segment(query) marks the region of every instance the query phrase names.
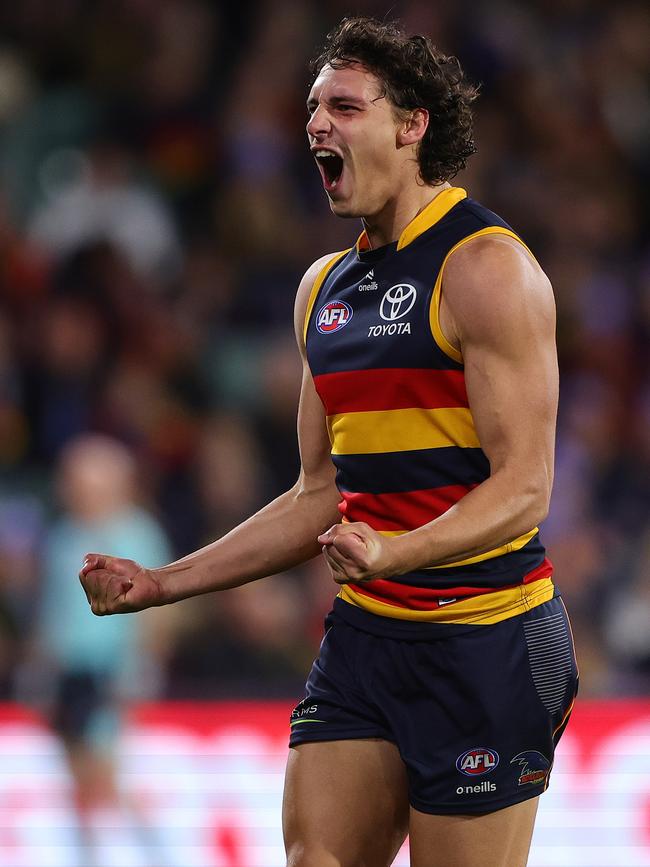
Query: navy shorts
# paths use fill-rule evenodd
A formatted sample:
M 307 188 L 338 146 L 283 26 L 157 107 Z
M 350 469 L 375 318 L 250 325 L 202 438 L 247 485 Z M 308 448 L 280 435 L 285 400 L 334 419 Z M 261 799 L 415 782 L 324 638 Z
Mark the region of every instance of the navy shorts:
M 578 676 L 572 639 L 566 611 L 559 596 L 527 612 L 492 625 L 413 624 L 373 615 L 339 599 L 325 622 L 326 633 L 307 681 L 306 696 L 292 712 L 290 746 L 319 741 L 380 737 L 396 744 L 408 772 L 410 805 L 421 811 L 434 814 L 470 814 L 494 811 L 539 795 L 548 785 L 556 745 L 568 721 L 577 690 Z
M 117 734 L 119 727 L 119 711 L 115 696 L 115 685 L 112 677 L 89 670 L 78 669 L 63 672 L 55 679 L 54 690 L 54 700 L 51 712 L 51 723 L 54 730 L 69 744 L 92 743 L 105 749 Z

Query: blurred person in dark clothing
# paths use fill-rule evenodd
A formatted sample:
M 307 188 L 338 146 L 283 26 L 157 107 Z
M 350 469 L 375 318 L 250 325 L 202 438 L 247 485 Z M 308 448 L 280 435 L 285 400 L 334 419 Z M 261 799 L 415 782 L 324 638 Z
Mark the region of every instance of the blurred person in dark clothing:
M 390 864 L 408 831 L 413 867 L 522 867 L 527 861 L 538 797 L 547 787 L 555 745 L 568 721 L 578 681 L 568 623 L 536 525 L 547 513 L 552 477 L 557 388 L 553 296 L 548 280 L 522 240 L 498 217 L 449 183 L 473 151 L 470 105 L 476 95 L 454 58 L 445 57 L 423 36 L 408 37 L 396 28 L 363 18 L 343 21 L 316 62 L 308 104 L 307 136 L 334 214 L 363 219 L 364 229 L 354 248 L 321 258 L 307 271 L 297 292 L 295 325 L 304 368 L 298 421 L 302 466 L 297 485 L 218 541 L 159 570 L 116 556 L 87 554 L 80 576 L 93 611 L 100 615 L 141 610 L 207 592 L 231 588 L 305 562 L 321 550 L 340 589 L 304 699 L 294 710 L 284 805 L 285 839 L 290 867 Z
M 126 617 L 99 622 L 91 616 L 69 572 L 87 547 L 106 546 L 128 553 L 138 550 L 142 558 L 164 564 L 170 553 L 165 534 L 153 516 L 137 504 L 135 461 L 127 448 L 115 440 L 100 435 L 86 435 L 70 442 L 62 452 L 58 468 L 58 492 L 63 512 L 47 531 L 43 553 L 42 588 L 30 665 L 32 670 L 23 677 L 23 690 L 30 688 L 33 694 L 24 697 L 42 703 L 52 725 L 64 743 L 76 789 L 76 800 L 81 830 L 90 863 L 110 857 L 104 847 L 110 847 L 110 828 L 125 826 L 124 799 L 116 777 L 113 754 L 119 732 L 123 705 L 132 699 L 150 696 L 158 690 L 157 648 L 167 641 L 159 635 L 161 618 L 158 612 L 140 622 Z

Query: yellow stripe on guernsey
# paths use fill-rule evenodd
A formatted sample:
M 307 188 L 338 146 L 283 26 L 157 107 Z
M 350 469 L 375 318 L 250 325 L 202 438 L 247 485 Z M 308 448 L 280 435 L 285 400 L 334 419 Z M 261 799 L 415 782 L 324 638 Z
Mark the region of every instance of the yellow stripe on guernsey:
M 457 243 L 446 255 L 440 268 L 434 288 L 430 309 L 430 326 L 435 341 L 442 351 L 456 362 L 463 364 L 462 353 L 451 344 L 444 335 L 440 323 L 439 315 L 443 276 L 445 265 L 453 253 L 470 241 L 483 236 L 498 235 L 510 237 L 519 243 L 535 261 L 537 261 L 529 248 L 516 233 L 503 227 L 491 226 L 480 230 L 467 236 Z
M 425 409 L 419 408 L 345 413 L 328 416 L 327 423 L 333 454 L 338 455 L 385 453 L 452 446 L 479 448 L 479 443 L 470 410 L 462 407 L 436 409 Z
M 540 530 L 537 526 L 530 531 L 503 545 L 478 555 L 473 556 L 462 560 L 451 562 L 436 566 L 424 567 L 428 570 L 445 569 L 452 567 L 469 565 L 480 562 L 515 551 L 522 549 Z M 402 530 L 394 531 L 386 531 L 380 530 L 379 533 L 384 536 L 394 536 L 401 535 L 409 531 Z
M 409 223 L 400 236 L 396 250 L 401 250 L 441 219 L 460 201 L 468 197 L 465 189 L 458 187 L 450 187 L 440 192 L 425 209 Z
M 310 293 L 306 310 L 303 331 L 303 342 L 306 344 L 307 331 L 312 311 L 321 286 L 334 265 L 348 253 L 351 248 L 338 253 L 332 257 L 320 271 L 315 280 Z
M 353 584 L 344 585 L 338 595 L 347 602 L 376 614 L 402 620 L 451 624 L 467 624 L 486 625 L 493 624 L 528 611 L 553 598 L 555 589 L 551 578 L 545 578 L 526 585 L 494 591 L 449 603 L 440 608 L 429 610 L 417 610 L 402 608 L 377 601 L 357 591 Z
M 460 201 L 467 198 L 467 192 L 461 187 L 449 187 L 438 193 L 434 198 L 406 227 L 399 237 L 396 250 L 401 250 L 438 222 Z M 371 248 L 365 229 L 359 237 L 356 244 L 357 253 Z

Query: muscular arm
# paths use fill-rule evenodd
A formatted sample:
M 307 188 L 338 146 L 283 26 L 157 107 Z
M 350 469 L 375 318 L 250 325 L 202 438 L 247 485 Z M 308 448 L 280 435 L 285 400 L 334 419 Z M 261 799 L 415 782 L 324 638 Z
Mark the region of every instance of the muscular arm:
M 488 235 L 461 247 L 450 259 L 444 275 L 441 324 L 448 341 L 462 353 L 469 402 L 481 445 L 490 463 L 490 477 L 438 518 L 412 532 L 388 539 L 348 525 L 336 528 L 320 538 L 325 545 L 339 537 L 338 579 L 356 580 L 402 573 L 427 566 L 463 559 L 502 545 L 531 530 L 547 513 L 553 475 L 553 457 L 558 381 L 554 334 L 555 326 L 554 302 L 549 280 L 518 242 Z M 338 556 L 330 547 L 327 554 Z
M 174 563 L 153 571 L 159 575 L 165 589 L 165 601 L 173 601 L 187 596 L 236 586 L 290 568 L 316 556 L 321 551 L 316 539 L 321 531 L 340 517 L 337 506 L 340 497 L 334 483 L 335 471 L 331 458 L 323 406 L 316 392 L 307 361 L 302 332 L 307 304 L 314 280 L 329 257 L 324 257 L 309 269 L 301 282 L 296 299 L 294 325 L 303 365 L 302 383 L 298 414 L 298 435 L 302 469 L 294 487 L 280 496 L 222 538 Z
M 153 605 L 164 604 L 195 595 L 237 586 L 290 568 L 311 558 L 321 552 L 316 536 L 340 517 L 337 507 L 339 496 L 335 486 L 335 471 L 331 458 L 323 405 L 316 392 L 306 358 L 302 332 L 307 303 L 315 278 L 330 257 L 323 257 L 307 271 L 299 287 L 295 307 L 295 330 L 303 362 L 303 374 L 298 416 L 298 435 L 301 458 L 301 471 L 295 486 L 218 540 L 169 565 L 156 569 L 145 569 L 132 562 L 95 554 L 88 555 L 80 576 L 93 610 L 97 614 L 133 611 Z
M 517 242 L 489 236 L 469 243 L 450 259 L 443 287 L 447 311 L 448 338 L 460 348 L 464 362 L 467 393 L 479 440 L 490 463 L 490 477 L 430 525 L 413 532 L 404 547 L 407 559 L 425 562 L 429 552 L 432 556 L 429 565 L 459 559 L 505 544 L 536 526 L 547 514 L 553 476 L 554 435 L 557 405 L 558 379 L 555 345 L 555 313 L 551 287 L 544 273 Z

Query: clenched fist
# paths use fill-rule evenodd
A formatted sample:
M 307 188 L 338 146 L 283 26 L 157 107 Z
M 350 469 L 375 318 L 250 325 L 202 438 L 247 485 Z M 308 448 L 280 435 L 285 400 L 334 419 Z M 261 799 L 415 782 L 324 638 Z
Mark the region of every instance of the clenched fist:
M 104 615 L 139 611 L 154 606 L 161 605 L 164 601 L 161 587 L 152 570 L 146 569 L 134 561 L 126 559 L 98 554 L 86 554 L 79 577 L 92 610 L 95 615 Z
M 340 584 L 362 582 L 378 578 L 385 578 L 397 574 L 399 570 L 395 555 L 395 547 L 393 538 L 383 536 L 366 524 L 361 522 L 354 523 L 336 524 L 317 538 L 322 547 L 323 553 L 330 569 L 333 579 Z

